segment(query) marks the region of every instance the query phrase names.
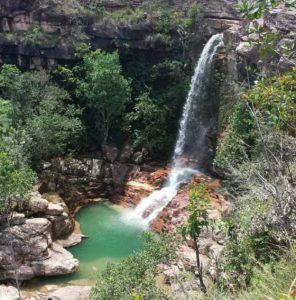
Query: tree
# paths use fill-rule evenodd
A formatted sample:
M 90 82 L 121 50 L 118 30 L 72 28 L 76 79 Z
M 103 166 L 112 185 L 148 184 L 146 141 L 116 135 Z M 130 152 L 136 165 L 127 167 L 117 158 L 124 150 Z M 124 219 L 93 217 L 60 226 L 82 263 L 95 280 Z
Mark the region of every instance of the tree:
M 77 145 L 82 132 L 83 128 L 80 118 L 81 114 L 81 109 L 75 107 L 68 93 L 63 89 L 52 83 L 49 74 L 44 71 L 38 71 L 21 73 L 15 66 L 9 65 L 5 65 L 1 68 L 0 75 L 1 96 L 11 103 L 10 110 L 11 125 L 15 128 L 17 132 L 27 136 L 26 144 L 28 153 L 33 162 L 37 163 L 42 160 L 49 159 L 54 156 L 65 154 L 73 145 Z M 4 101 L 1 106 L 4 110 Z
M 203 267 L 200 261 L 200 257 L 198 239 L 203 230 L 209 225 L 207 209 L 209 207 L 210 199 L 209 193 L 205 184 L 197 184 L 190 188 L 188 209 L 189 215 L 187 223 L 183 225 L 182 229 L 182 233 L 184 237 L 189 236 L 193 239 L 195 248 L 197 268 L 197 275 L 200 282 L 201 291 L 202 290 L 205 294 L 207 290 L 203 280 Z
M 132 138 L 135 147 L 142 146 L 146 147 L 149 150 L 159 151 L 164 148 L 165 145 L 168 144 L 167 139 L 168 139 L 167 132 L 167 122 L 169 113 L 169 109 L 165 106 L 161 108 L 151 99 L 148 92 L 145 92 L 136 99 L 136 103 L 133 111 L 126 115 L 126 119 Z
M 167 300 L 168 298 L 164 291 L 157 286 L 155 278 L 158 270 L 157 264 L 165 263 L 174 258 L 175 240 L 171 236 L 165 235 L 159 236 L 149 233 L 145 233 L 145 245 L 143 250 L 132 255 L 126 258 L 117 264 L 109 264 L 105 270 L 99 275 L 96 283 L 91 292 L 90 299 L 95 300 L 107 300 L 111 299 L 132 300 Z
M 126 103 L 130 100 L 131 92 L 129 81 L 122 76 L 122 69 L 119 60 L 119 56 L 117 52 L 109 53 L 99 50 L 88 52 L 83 56 L 82 66 L 74 71 L 76 78 L 77 88 L 76 90 L 77 96 L 83 98 L 90 112 L 89 116 L 91 116 L 92 126 L 95 126 L 96 131 L 100 136 L 103 143 L 107 141 L 112 124 L 120 119 L 124 112 Z
M 19 137 L 23 136 L 17 133 L 11 126 L 12 121 L 11 118 L 11 103 L 0 99 L 0 178 L 0 226 L 6 226 L 10 231 L 12 213 L 16 207 L 21 207 L 28 191 L 30 190 L 35 179 L 35 174 L 31 169 L 27 163 L 25 155 L 22 151 L 23 140 Z M 14 269 L 16 285 L 20 293 L 20 287 L 18 277 L 18 271 L 14 255 L 14 250 L 13 241 L 10 239 L 10 245 L 12 260 L 15 266 Z

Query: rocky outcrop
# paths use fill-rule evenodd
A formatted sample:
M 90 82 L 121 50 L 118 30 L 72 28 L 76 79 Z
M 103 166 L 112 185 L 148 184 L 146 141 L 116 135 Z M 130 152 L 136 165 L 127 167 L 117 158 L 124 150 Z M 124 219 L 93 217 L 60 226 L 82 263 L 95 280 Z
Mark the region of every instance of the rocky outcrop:
M 71 213 L 73 213 L 80 206 L 99 198 L 107 198 L 117 193 L 120 193 L 128 173 L 132 168 L 132 166 L 128 164 L 122 164 L 111 159 L 113 162 L 105 160 L 101 158 L 84 158 L 82 159 L 70 159 L 72 160 L 57 159 L 53 160 L 49 167 L 41 174 L 40 179 L 42 183 L 40 189 L 43 192 L 59 192 L 66 203 Z M 55 218 L 58 223 L 62 218 L 61 216 Z
M 7 63 L 13 63 L 25 69 L 53 68 L 60 63 L 70 62 L 77 59 L 75 55 L 75 45 L 84 39 L 90 42 L 94 48 L 127 50 L 146 51 L 152 51 L 157 55 L 165 56 L 176 49 L 171 49 L 164 43 L 150 38 L 156 33 L 154 24 L 144 16 L 136 22 L 124 22 L 107 18 L 101 18 L 93 13 L 73 15 L 69 12 L 65 13 L 61 10 L 54 10 L 51 6 L 43 5 L 37 5 L 38 1 L 14 1 L 0 0 L 0 61 Z M 212 34 L 223 31 L 235 23 L 240 22 L 234 6 L 236 0 L 226 1 L 209 0 L 211 1 L 202 1 L 203 7 L 202 19 L 196 31 L 196 38 L 198 42 L 209 38 Z M 121 9 L 139 6 L 142 1 L 125 1 L 121 0 L 115 1 L 104 1 L 104 9 L 111 12 Z M 186 10 L 186 6 L 195 1 L 191 0 L 182 1 L 176 0 L 171 2 L 182 16 Z M 170 29 L 170 35 L 181 50 L 181 46 L 178 40 L 178 29 L 173 25 Z
M 241 17 L 240 17 L 236 8 L 237 2 L 236 0 L 229 0 L 211 1 L 203 0 L 201 2 L 204 8 L 203 13 L 203 23 L 202 21 L 203 30 L 206 36 L 209 37 L 217 33 L 218 32 L 222 32 L 226 30 L 235 25 L 241 25 L 242 21 Z
M 194 298 L 199 289 L 199 282 L 194 275 L 196 271 L 196 255 L 193 241 L 189 239 L 179 246 L 176 260 L 167 265 L 163 264 L 159 266 L 162 276 L 159 281 L 170 290 L 174 298 L 179 299 Z M 223 248 L 225 238 L 221 230 L 214 225 L 209 228 L 205 228 L 199 237 L 198 241 L 200 254 L 199 257 L 202 264 L 206 284 L 216 279 L 216 262 Z M 188 185 L 184 185 L 179 191 L 177 195 L 151 224 L 151 228 L 158 232 L 171 232 L 177 229 L 186 221 L 188 214 L 187 208 L 189 196 L 188 193 Z M 230 203 L 226 201 L 221 192 L 221 187 L 219 181 L 203 175 L 199 175 L 194 179 L 192 183 L 198 184 L 202 183 L 207 185 L 210 197 L 210 206 L 207 211 L 209 220 L 212 222 L 218 221 L 230 212 L 231 207 Z M 188 274 L 192 274 L 192 278 L 189 276 L 183 276 L 185 271 Z
M 244 22 L 242 26 L 234 25 L 224 32 L 224 36 L 228 66 L 227 74 L 233 75 L 234 79 L 243 80 L 247 78 L 246 65 L 250 66 L 260 71 L 261 74 L 268 76 L 282 72 L 288 71 L 296 67 L 296 9 L 291 7 L 286 7 L 282 5 L 277 8 L 272 10 L 262 18 L 251 22 Z
M 108 146 L 104 145 L 102 154 L 99 153 L 95 154 L 96 158 L 56 159 L 44 165 L 44 169 L 40 176 L 40 185 L 39 189 L 41 193 L 59 193 L 65 202 L 67 207 L 72 215 L 80 206 L 93 202 L 99 202 L 108 199 L 117 203 L 129 203 L 134 206 L 144 195 L 152 191 L 148 183 L 151 182 L 157 184 L 161 183 L 159 177 L 165 176 L 166 171 L 162 174 L 151 174 L 160 167 L 151 167 L 145 166 L 145 149 L 135 153 L 130 145 L 126 145 L 120 150 L 114 146 Z M 57 222 L 62 221 L 64 214 L 57 216 L 52 216 L 50 219 Z M 51 203 L 46 209 L 52 211 L 51 215 L 59 213 Z M 132 182 L 137 180 L 137 184 Z
M 36 191 L 31 193 L 27 204 L 18 212 L 14 212 L 9 221 L 10 225 L 8 228 L 6 223 L 2 221 L 0 233 L 0 281 L 6 281 L 15 278 L 16 275 L 20 281 L 29 280 L 37 276 L 52 276 L 72 273 L 78 268 L 78 261 L 67 251 L 61 245 L 70 246 L 81 240 L 81 234 L 76 231 L 75 236 L 69 235 L 73 232 L 74 226 L 74 221 L 64 201 L 57 195 L 52 194 L 42 195 Z M 67 238 L 67 242 L 63 243 L 64 238 Z M 55 242 L 59 238 L 59 243 Z
M 25 220 L 24 224 L 11 226 L 2 230 L 0 234 L 0 280 L 6 280 L 13 279 L 17 276 L 19 280 L 28 280 L 38 276 L 49 276 L 67 274 L 74 272 L 78 266 L 78 261 L 67 251 L 61 246 L 53 242 L 52 225 L 48 219 L 44 218 L 32 218 Z
M 188 214 L 187 209 L 189 197 L 188 190 L 188 186 L 187 184 L 180 188 L 179 192 L 166 207 L 162 211 L 157 217 L 151 224 L 152 229 L 157 232 L 170 232 L 174 230 L 179 226 L 184 223 L 186 219 Z M 208 211 L 209 219 L 220 219 L 223 215 L 227 215 L 230 210 L 230 203 L 226 201 L 222 194 L 219 180 L 211 178 L 201 174 L 196 177 L 193 181 L 195 183 L 202 183 L 206 184 L 209 190 L 209 194 L 211 198 L 211 207 Z
M 62 198 L 58 197 L 55 198 L 56 203 L 51 202 L 46 199 L 47 196 L 49 200 L 53 199 L 52 195 L 46 195 L 42 196 L 39 192 L 32 192 L 29 199 L 28 204 L 28 208 L 27 215 L 32 217 L 36 216 L 43 217 L 49 220 L 51 224 L 51 227 L 53 239 L 63 238 L 70 234 L 74 228 L 74 219 L 70 214 L 68 208 L 64 202 Z
M 168 168 L 164 169 L 165 168 L 159 169 L 143 166 L 141 167 L 137 166 L 130 172 L 124 185 L 122 191 L 120 195 L 115 195 L 112 199 L 112 201 L 121 205 L 129 207 L 135 207 L 143 198 L 147 196 L 156 189 L 160 187 L 165 180 L 168 174 L 169 170 Z

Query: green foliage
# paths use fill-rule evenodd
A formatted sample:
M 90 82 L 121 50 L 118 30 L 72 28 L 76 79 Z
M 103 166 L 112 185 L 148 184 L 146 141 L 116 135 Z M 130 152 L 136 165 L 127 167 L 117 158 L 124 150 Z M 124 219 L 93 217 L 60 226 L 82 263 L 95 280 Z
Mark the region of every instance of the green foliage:
M 6 100 L 0 99 L 0 135 L 2 136 L 6 133 L 8 132 L 11 127 L 12 123 L 11 117 L 12 109 L 11 104 L 10 102 Z
M 296 147 L 295 132 L 295 90 L 296 84 L 294 71 L 282 75 L 259 80 L 253 87 L 243 94 L 232 115 L 227 133 L 223 137 L 216 159 L 217 164 L 227 169 L 228 178 L 225 186 L 235 202 L 231 218 L 232 220 L 229 230 L 229 236 L 224 253 L 220 271 L 223 275 L 220 281 L 220 287 L 235 290 L 242 288 L 246 288 L 251 284 L 258 266 L 262 264 L 275 264 L 281 254 L 280 249 L 290 243 L 295 237 L 296 212 L 294 208 L 296 199 L 293 190 L 296 176 L 295 167 L 295 151 Z
M 21 197 L 24 197 L 29 190 L 30 190 L 35 179 L 35 175 L 33 171 L 24 163 L 16 162 L 14 156 L 2 145 L 0 145 L 0 214 L 3 209 L 8 209 L 7 204 L 10 207 L 20 202 Z
M 135 147 L 140 146 L 144 146 L 149 150 L 156 151 L 162 148 L 167 142 L 167 127 L 166 123 L 169 112 L 168 108 L 164 107 L 159 107 L 150 97 L 148 91 L 138 97 L 135 101 L 136 101 L 133 111 L 126 115 L 126 120 L 128 125 L 128 129 L 131 135 Z
M 262 149 L 257 127 L 252 110 L 256 111 L 256 117 L 260 118 L 261 121 L 268 130 L 281 130 L 295 135 L 296 105 L 295 91 L 296 85 L 296 70 L 280 76 L 259 80 L 254 87 L 244 94 L 236 106 L 232 115 L 227 133 L 221 142 L 214 162 L 221 167 L 233 166 L 242 162 L 258 152 L 258 149 Z
M 291 250 L 285 252 L 280 261 L 271 264 L 259 265 L 254 272 L 249 288 L 248 288 L 233 292 L 226 290 L 222 291 L 213 286 L 209 290 L 207 295 L 196 299 L 211 300 L 252 300 L 264 299 L 281 300 L 295 300 L 295 261 L 296 257 L 295 252 L 295 247 L 293 244 Z
M 26 161 L 25 153 L 22 151 L 23 147 L 24 141 L 21 135 L 11 128 L 11 123 L 12 125 L 11 114 L 12 110 L 11 105 L 8 101 L 2 100 L 0 102 L 0 117 L 1 123 L 0 132 L 0 214 L 7 211 L 17 204 L 21 202 L 21 200 L 30 189 L 35 179 L 35 174 L 29 167 Z
M 214 163 L 220 167 L 226 167 L 230 164 L 232 165 L 236 165 L 247 159 L 253 152 L 255 144 L 257 139 L 257 135 L 255 123 L 251 115 L 247 102 L 239 101 L 235 107 L 232 117 L 231 116 L 229 127 L 226 135 L 220 143 Z
M 182 232 L 184 236 L 188 235 L 192 238 L 197 239 L 201 233 L 203 229 L 205 229 L 209 224 L 207 209 L 209 208 L 210 202 L 210 198 L 208 190 L 206 184 L 196 184 L 190 188 L 189 195 L 189 203 L 187 209 L 189 213 L 189 218 L 188 216 L 187 224 L 182 227 Z
M 263 111 L 270 122 L 272 127 L 285 131 L 289 131 L 295 133 L 296 123 L 296 70 L 281 76 L 272 77 L 258 81 L 254 88 L 244 95 L 245 100 L 252 103 L 255 107 Z
M 270 9 L 275 7 L 278 5 L 279 1 L 275 0 L 240 0 L 238 5 L 238 9 L 242 17 L 246 18 L 251 20 L 254 19 L 260 18 L 263 14 L 267 13 Z
M 81 110 L 76 108 L 70 104 L 71 100 L 68 93 L 50 81 L 50 76 L 44 71 L 27 72 L 21 73 L 15 66 L 5 65 L 1 68 L 0 77 L 1 97 L 11 101 L 11 125 L 26 136 L 26 147 L 30 158 L 36 163 L 43 159 L 48 159 L 54 156 L 61 155 L 68 151 L 69 147 L 76 144 L 82 132 L 82 125 L 80 120 Z M 2 102 L 2 107 L 6 103 Z
M 81 98 L 88 110 L 86 112 L 90 112 L 89 116 L 91 116 L 90 125 L 95 128 L 96 134 L 100 136 L 103 143 L 107 140 L 111 126 L 115 123 L 119 121 L 124 112 L 126 103 L 130 100 L 131 94 L 130 84 L 128 80 L 124 78 L 119 60 L 118 52 L 111 53 L 107 53 L 100 50 L 95 51 L 86 53 L 83 57 L 82 65 L 74 69 L 74 80 L 76 84 L 76 91 L 77 97 Z M 73 80 L 72 76 L 69 81 Z
M 121 300 L 128 299 L 133 300 L 137 299 L 148 300 L 153 300 L 168 299 L 164 292 L 156 286 L 155 277 L 157 270 L 157 265 L 166 262 L 174 256 L 174 252 L 173 239 L 168 236 L 164 236 L 160 237 L 152 234 L 146 234 L 146 242 L 144 250 L 134 254 L 117 264 L 109 264 L 106 269 L 102 274 L 99 274 L 96 285 L 92 290 L 90 299 L 95 300 L 103 300 L 116 299 Z
M 199 20 L 203 7 L 203 5 L 199 3 L 195 2 L 191 4 L 188 9 L 187 18 L 184 19 L 183 23 L 185 28 L 189 29 L 190 28 L 194 26 Z
M 265 230 L 259 230 L 256 232 L 252 232 L 242 225 L 240 228 L 234 226 L 230 228 L 230 236 L 227 242 L 221 258 L 219 268 L 220 268 L 219 272 L 223 274 L 218 282 L 219 287 L 223 289 L 229 289 L 235 291 L 249 286 L 256 270 L 256 268 L 262 264 L 273 264 L 277 259 L 280 253 L 275 246 L 275 240 L 273 239 L 272 232 L 269 228 L 265 228 Z M 245 217 L 249 212 L 241 207 L 239 207 Z M 250 212 L 248 218 L 253 216 L 254 212 Z M 262 217 L 264 211 L 259 215 Z
M 34 161 L 47 160 L 53 157 L 74 151 L 80 148 L 78 142 L 83 129 L 80 118 L 81 110 L 74 107 L 75 106 L 69 105 L 65 110 L 64 108 L 58 109 L 53 105 L 47 105 L 50 103 L 42 103 L 42 104 L 37 115 L 27 121 L 25 127 L 27 134 L 31 137 L 32 141 L 29 149 L 30 153 L 34 153 L 33 157 Z M 38 151 L 36 151 L 36 147 L 38 147 Z

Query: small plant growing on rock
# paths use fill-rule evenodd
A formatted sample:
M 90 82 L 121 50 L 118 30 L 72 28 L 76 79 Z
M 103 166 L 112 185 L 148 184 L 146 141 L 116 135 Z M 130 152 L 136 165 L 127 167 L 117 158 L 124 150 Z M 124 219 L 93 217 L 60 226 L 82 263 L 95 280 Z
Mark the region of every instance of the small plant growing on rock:
M 203 280 L 203 268 L 202 264 L 200 260 L 200 256 L 199 245 L 198 240 L 202 232 L 209 224 L 207 209 L 209 208 L 210 200 L 209 193 L 205 184 L 198 184 L 191 187 L 189 193 L 189 203 L 188 208 L 189 216 L 186 224 L 182 228 L 182 233 L 184 237 L 188 236 L 193 239 L 196 254 L 197 272 L 197 276 L 200 282 L 200 286 L 202 290 L 205 294 L 207 290 Z

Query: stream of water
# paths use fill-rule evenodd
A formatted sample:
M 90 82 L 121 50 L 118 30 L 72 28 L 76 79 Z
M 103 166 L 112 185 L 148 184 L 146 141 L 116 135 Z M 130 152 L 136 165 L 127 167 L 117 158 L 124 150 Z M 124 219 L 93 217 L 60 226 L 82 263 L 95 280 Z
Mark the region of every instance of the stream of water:
M 127 213 L 124 218 L 131 223 L 142 224 L 147 227 L 150 223 L 176 195 L 181 184 L 189 180 L 194 175 L 198 173 L 198 169 L 203 165 L 208 156 L 207 152 L 209 152 L 207 140 L 211 124 L 207 124 L 209 120 L 205 120 L 201 117 L 206 114 L 207 98 L 213 59 L 218 50 L 223 44 L 223 34 L 216 34 L 208 41 L 203 50 L 196 66 L 194 74 L 192 78 L 190 87 L 186 102 L 184 106 L 174 153 L 172 165 L 173 167 L 163 188 L 152 193 L 147 197 L 143 199 L 135 209 Z

